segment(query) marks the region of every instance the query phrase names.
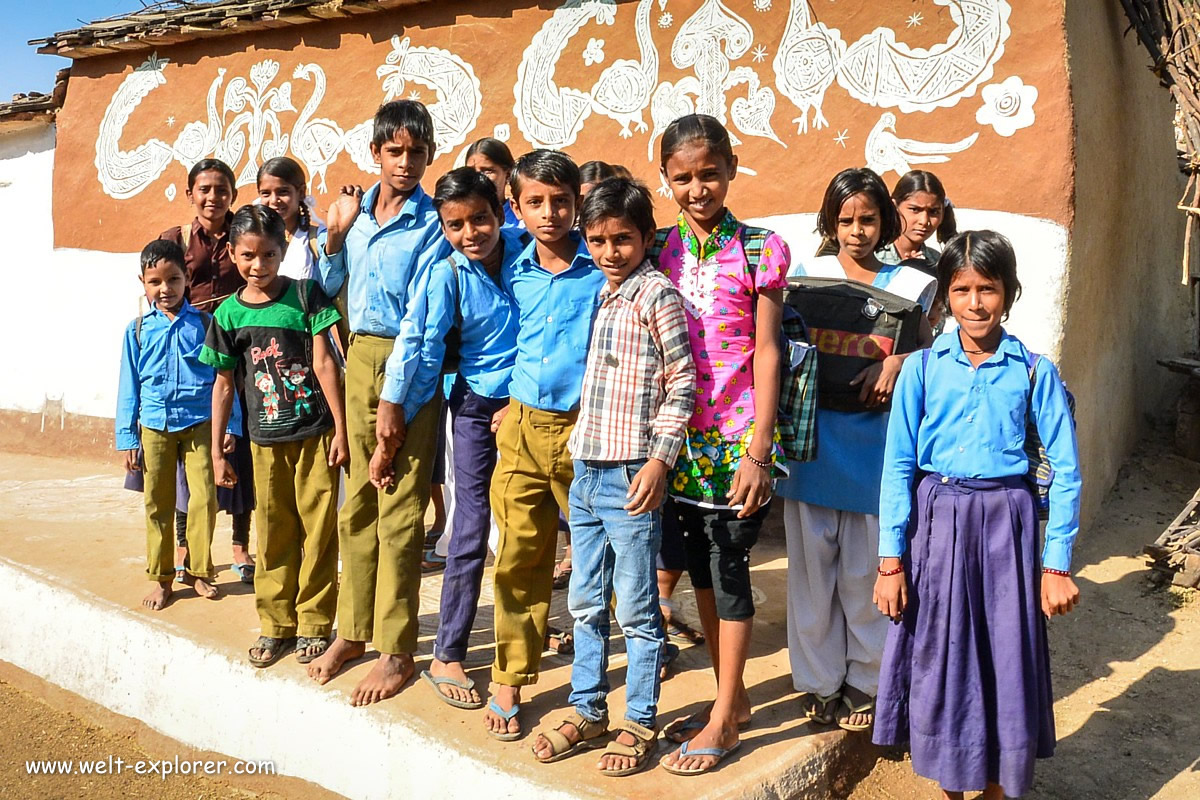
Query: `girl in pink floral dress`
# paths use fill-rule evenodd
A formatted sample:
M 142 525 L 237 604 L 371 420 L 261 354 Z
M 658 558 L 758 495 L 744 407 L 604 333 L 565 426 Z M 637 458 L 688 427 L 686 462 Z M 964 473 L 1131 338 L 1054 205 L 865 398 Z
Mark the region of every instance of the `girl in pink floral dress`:
M 741 744 L 738 733 L 749 724 L 751 710 L 742 675 L 750 640 L 754 610 L 750 584 L 749 551 L 757 540 L 783 459 L 775 427 L 781 364 L 782 293 L 790 260 L 788 247 L 776 233 L 739 224 L 724 202 L 738 165 L 727 132 L 713 116 L 690 114 L 673 121 L 661 138 L 661 172 L 681 210 L 674 225 L 657 233 L 658 265 L 683 294 L 698 379 L 695 408 L 669 489 L 670 499 L 663 515 L 672 515 L 682 535 L 686 561 L 718 683 L 716 701 L 696 714 L 669 727 L 666 736 L 682 746 L 662 760 L 664 768 L 679 775 L 711 771 Z

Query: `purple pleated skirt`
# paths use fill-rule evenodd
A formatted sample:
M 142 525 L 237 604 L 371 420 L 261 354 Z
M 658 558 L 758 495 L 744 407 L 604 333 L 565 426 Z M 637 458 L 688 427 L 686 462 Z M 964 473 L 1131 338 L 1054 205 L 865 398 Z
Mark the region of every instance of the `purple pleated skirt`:
M 890 627 L 881 669 L 873 740 L 877 745 L 909 745 L 914 772 L 938 782 L 946 791 L 977 791 L 997 782 L 1011 798 L 1025 794 L 1032 784 L 1035 760 L 1054 755 L 1055 735 L 1046 625 L 1041 609 L 1039 531 L 1035 500 L 1026 478 L 963 479 L 926 475 L 917 488 L 904 564 L 909 583 L 908 604 L 900 624 Z

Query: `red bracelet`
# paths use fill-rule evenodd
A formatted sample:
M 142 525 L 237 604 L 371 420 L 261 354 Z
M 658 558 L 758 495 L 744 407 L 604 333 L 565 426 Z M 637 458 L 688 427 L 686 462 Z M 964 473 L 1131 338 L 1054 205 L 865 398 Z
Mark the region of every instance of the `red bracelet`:
M 901 565 L 892 570 L 883 571 L 882 567 L 877 568 L 878 575 L 882 577 L 887 577 L 896 575 L 904 572 L 903 566 Z
M 1065 570 L 1060 570 L 1047 567 L 1043 567 L 1043 573 L 1053 575 L 1066 577 L 1070 577 L 1071 573 Z

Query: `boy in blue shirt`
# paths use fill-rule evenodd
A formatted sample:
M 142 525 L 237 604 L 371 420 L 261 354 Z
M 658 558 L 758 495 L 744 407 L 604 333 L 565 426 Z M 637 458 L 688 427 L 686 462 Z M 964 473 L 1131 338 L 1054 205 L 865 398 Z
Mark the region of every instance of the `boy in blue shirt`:
M 491 676 L 496 686 L 485 717 L 488 734 L 507 742 L 521 737 L 519 717 L 520 687 L 537 681 L 550 603 L 560 509 L 565 514 L 574 470 L 567 442 L 577 418 L 592 322 L 605 278 L 594 264 L 580 234 L 574 228 L 581 181 L 578 168 L 565 153 L 540 149 L 520 157 L 510 180 L 513 207 L 534 240 L 515 261 L 505 280 L 517 305 L 519 317 L 516 360 L 510 384 L 511 400 L 497 430 L 498 463 L 491 484 L 491 503 L 500 531 L 494 578 L 496 650 Z
M 153 611 L 164 609 L 172 594 L 176 463 L 182 459 L 190 492 L 186 536 L 190 559 L 183 578 L 202 598 L 215 599 L 219 593 L 212 583 L 214 570 L 210 551 L 217 509 L 211 450 L 211 400 L 216 371 L 199 360 L 210 317 L 196 310 L 185 298 L 184 254 L 178 243 L 154 239 L 141 251 L 141 281 L 151 308 L 146 314 L 130 323 L 125 331 L 115 426 L 116 449 L 123 452 L 127 471 L 143 471 L 147 530 L 147 577 L 158 584 L 142 603 Z M 233 432 L 240 432 L 240 420 L 233 419 L 222 449 L 233 450 Z M 139 445 L 144 453 L 144 466 L 139 460 Z
M 375 115 L 371 151 L 381 169 L 381 181 L 364 193 L 357 187 L 346 187 L 328 211 L 327 231 L 321 236 L 318 281 L 327 295 L 334 298 L 345 283 L 350 334 L 345 376 L 345 407 L 350 454 L 345 503 L 339 517 L 339 545 L 343 563 L 338 606 L 338 638 L 323 655 L 309 664 L 309 675 L 323 685 L 349 660 L 361 656 L 370 641 L 381 656 L 352 694 L 352 705 L 363 706 L 395 695 L 412 676 L 418 629 L 418 596 L 424 528 L 441 396 L 421 402 L 408 390 L 419 360 L 423 336 L 423 304 L 413 301 L 422 294 L 429 267 L 449 253 L 431 200 L 419 183 L 436 150 L 432 117 L 421 103 L 403 99 L 384 104 Z M 370 483 L 369 462 L 378 447 L 396 475 L 394 483 L 383 490 Z

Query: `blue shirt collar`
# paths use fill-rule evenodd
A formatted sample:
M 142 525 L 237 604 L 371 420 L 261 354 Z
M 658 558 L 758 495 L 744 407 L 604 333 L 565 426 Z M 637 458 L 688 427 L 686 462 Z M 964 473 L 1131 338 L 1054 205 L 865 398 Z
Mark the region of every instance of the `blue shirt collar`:
M 576 253 L 569 267 L 562 274 L 572 271 L 579 267 L 592 267 L 591 255 L 587 248 L 582 236 L 578 231 L 572 230 L 568 235 L 576 247 Z M 514 262 L 514 267 L 521 269 L 537 268 L 541 271 L 542 268 L 537 259 L 536 247 L 538 243 L 534 239 L 525 248 Z
M 936 338 L 931 347 L 931 352 L 935 355 L 947 353 L 958 360 L 967 363 L 966 355 L 963 349 L 958 331 L 956 329 L 942 334 Z M 1020 341 L 1002 328 L 1001 333 L 1001 340 L 994 355 L 983 363 L 997 363 L 1005 358 L 1009 357 L 1025 362 L 1025 351 Z
M 186 315 L 198 313 L 194 306 L 185 298 L 176 316 L 177 319 Z M 156 305 L 151 304 L 149 309 L 143 316 L 148 317 L 161 316 L 165 321 L 170 322 L 165 313 L 160 310 Z
M 419 183 L 416 188 L 402 206 L 400 212 L 392 219 L 388 221 L 387 225 L 391 225 L 397 220 L 413 219 L 417 217 L 421 202 L 428 197 Z M 376 182 L 362 197 L 360 205 L 361 212 L 365 213 L 374 220 L 373 209 L 381 189 L 381 182 Z

